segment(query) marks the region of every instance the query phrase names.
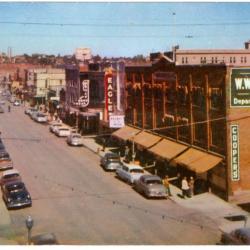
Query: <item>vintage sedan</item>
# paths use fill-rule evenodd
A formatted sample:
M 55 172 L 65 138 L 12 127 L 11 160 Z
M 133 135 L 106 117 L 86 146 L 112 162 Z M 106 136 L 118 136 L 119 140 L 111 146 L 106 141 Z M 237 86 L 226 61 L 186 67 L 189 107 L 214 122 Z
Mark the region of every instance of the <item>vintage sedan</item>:
M 221 244 L 228 245 L 250 245 L 250 228 L 241 228 L 233 230 L 229 233 L 223 232 L 221 238 Z
M 63 126 L 62 127 L 58 127 L 55 132 L 55 134 L 59 137 L 68 137 L 71 133 L 71 132 L 70 128 Z
M 29 115 L 33 112 L 38 112 L 38 109 L 34 107 L 30 107 L 26 109 L 25 109 L 24 113 L 28 115 Z
M 134 186 L 135 190 L 142 194 L 148 198 L 167 198 L 167 196 L 166 189 L 162 183 L 162 182 L 161 178 L 155 175 L 142 175 L 137 181 L 135 181 Z
M 134 182 L 140 178 L 144 173 L 144 172 L 143 168 L 138 165 L 132 164 L 127 164 L 123 162 L 123 163 L 122 167 L 116 169 L 116 173 L 117 177 L 125 181 L 130 184 L 134 184 Z
M 37 112 L 35 116 L 34 115 L 34 120 L 39 123 L 46 123 L 48 120 L 47 115 L 44 114 L 40 112 Z
M 31 197 L 25 186 L 23 182 L 18 181 L 16 182 L 12 182 L 2 186 L 2 193 L 3 199 L 8 209 L 15 208 L 19 208 L 28 206 L 32 206 L 32 202 Z
M 50 123 L 49 130 L 50 132 L 55 133 L 55 132 L 58 127 L 62 127 L 63 126 L 62 122 L 60 122 L 54 121 Z
M 0 183 L 1 187 L 6 184 L 14 181 L 21 181 L 21 177 L 19 171 L 15 169 L 10 169 L 12 170 L 8 170 L 4 171 L 0 180 Z
M 0 170 L 12 169 L 13 167 L 13 163 L 11 159 L 9 154 L 8 153 L 5 149 L 4 149 L 0 151 Z
M 121 164 L 120 156 L 118 154 L 112 153 L 106 153 L 101 159 L 100 164 L 103 168 L 104 170 L 108 171 L 108 170 L 112 171 L 117 169 L 118 168 L 122 167 L 122 162 Z
M 67 138 L 66 143 L 67 141 L 68 145 L 73 146 L 83 146 L 83 141 L 82 136 L 78 133 L 71 133 Z

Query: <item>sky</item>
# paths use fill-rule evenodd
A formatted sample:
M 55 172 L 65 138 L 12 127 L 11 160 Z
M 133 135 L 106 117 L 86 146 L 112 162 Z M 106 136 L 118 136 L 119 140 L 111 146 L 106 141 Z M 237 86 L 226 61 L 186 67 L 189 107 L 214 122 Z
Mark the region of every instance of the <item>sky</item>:
M 38 53 L 68 55 L 73 54 L 76 48 L 84 47 L 91 48 L 92 54 L 110 57 L 142 55 L 146 56 L 153 52 L 171 50 L 174 45 L 179 45 L 181 49 L 239 49 L 244 47 L 244 42 L 250 39 L 250 3 L 246 2 L 240 3 L 212 2 L 208 3 L 202 2 L 143 2 L 119 2 L 70 2 L 66 3 L 58 2 L 0 2 L 0 52 L 7 52 L 8 47 L 11 47 L 14 55 Z

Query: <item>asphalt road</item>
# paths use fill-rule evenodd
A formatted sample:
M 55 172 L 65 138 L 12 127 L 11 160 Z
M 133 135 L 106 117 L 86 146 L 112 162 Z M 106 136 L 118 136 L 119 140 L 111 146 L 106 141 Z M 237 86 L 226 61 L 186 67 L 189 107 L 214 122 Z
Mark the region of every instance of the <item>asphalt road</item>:
M 192 210 L 181 207 L 170 200 L 148 200 L 137 193 L 129 186 L 116 178 L 114 173 L 105 173 L 99 165 L 99 156 L 85 148 L 76 148 L 67 146 L 65 139 L 59 138 L 49 132 L 48 126 L 36 123 L 24 114 L 24 107 L 12 107 L 12 111 L 0 115 L 0 129 L 4 143 L 14 162 L 14 167 L 19 170 L 33 200 L 33 207 L 9 211 L 11 218 L 11 225 L 15 233 L 17 242 L 25 245 L 27 232 L 25 226 L 25 220 L 28 214 L 34 218 L 34 226 L 32 230 L 32 235 L 50 232 L 54 232 L 61 244 L 71 244 L 110 245 L 117 244 L 122 245 L 141 244 L 145 245 L 192 244 L 217 244 L 220 234 L 215 224 L 208 218 Z

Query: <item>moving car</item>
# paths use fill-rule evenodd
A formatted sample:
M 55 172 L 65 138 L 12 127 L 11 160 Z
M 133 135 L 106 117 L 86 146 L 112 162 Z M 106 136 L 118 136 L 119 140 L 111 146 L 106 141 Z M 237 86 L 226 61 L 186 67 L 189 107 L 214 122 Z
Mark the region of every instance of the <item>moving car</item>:
M 116 173 L 117 177 L 118 177 L 123 180 L 129 183 L 130 184 L 134 184 L 134 182 L 140 178 L 144 173 L 144 172 L 143 168 L 137 165 L 133 164 L 129 164 L 123 163 L 122 167 L 116 169 Z
M 162 182 L 161 178 L 155 175 L 142 175 L 139 179 L 135 181 L 134 186 L 135 190 L 142 194 L 148 198 L 154 198 L 152 197 L 159 198 L 167 198 L 167 196 L 166 189 L 162 183 Z
M 100 164 L 104 169 L 105 170 L 116 170 L 118 168 L 122 167 L 122 164 L 120 160 L 120 156 L 118 154 L 112 153 L 106 153 L 101 159 Z
M 12 182 L 17 181 L 21 181 L 21 177 L 19 171 L 15 169 L 10 169 L 12 170 L 8 170 L 4 171 L 0 180 L 0 183 L 1 187 L 6 184 Z
M 2 193 L 4 202 L 5 202 L 8 209 L 15 208 L 19 208 L 27 206 L 32 206 L 32 202 L 31 197 L 25 186 L 23 182 L 17 181 L 18 182 L 14 182 L 8 183 L 2 186 Z
M 67 140 L 66 140 L 68 144 L 68 145 L 75 146 L 83 146 L 83 140 L 80 134 L 78 133 L 71 133 L 67 138 Z
M 60 127 L 58 127 L 55 132 L 56 135 L 60 137 L 65 137 L 69 136 L 71 132 L 69 128 L 64 126 Z
M 42 123 L 46 123 L 48 120 L 46 115 L 40 112 L 36 112 L 34 116 L 34 120 L 37 122 Z
M 9 154 L 4 149 L 0 151 L 0 170 L 12 169 L 13 167 L 13 163 L 11 159 Z
M 20 106 L 21 104 L 22 103 L 18 100 L 15 100 L 13 103 L 14 106 Z
M 235 230 L 234 230 L 229 233 L 223 232 L 221 238 L 221 243 L 227 245 L 250 245 L 250 228 L 240 228 Z

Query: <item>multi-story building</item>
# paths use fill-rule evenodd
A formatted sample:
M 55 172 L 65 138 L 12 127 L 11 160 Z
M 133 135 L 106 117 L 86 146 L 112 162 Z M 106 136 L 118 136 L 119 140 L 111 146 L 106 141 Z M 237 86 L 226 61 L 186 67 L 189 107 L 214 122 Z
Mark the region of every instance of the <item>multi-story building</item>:
M 225 64 L 231 66 L 246 66 L 250 65 L 250 41 L 247 42 L 245 42 L 245 48 L 243 49 L 195 49 L 191 50 L 181 49 L 180 50 L 178 46 L 173 48 L 173 60 L 175 61 L 176 65 L 189 65 L 212 64 Z
M 91 49 L 89 48 L 77 48 L 75 51 L 75 58 L 79 61 L 84 62 L 92 59 Z
M 250 164 L 248 151 L 250 138 L 248 126 L 249 122 L 250 106 L 250 67 L 234 67 L 223 65 L 176 65 L 164 56 L 156 62 L 151 64 L 138 66 L 126 65 L 126 126 L 116 131 L 113 135 L 121 139 L 135 142 L 137 149 L 149 152 L 157 159 L 164 162 L 163 167 L 169 170 L 175 169 L 183 175 L 196 176 L 207 181 L 212 191 L 226 199 L 240 203 L 249 202 L 250 198 Z

